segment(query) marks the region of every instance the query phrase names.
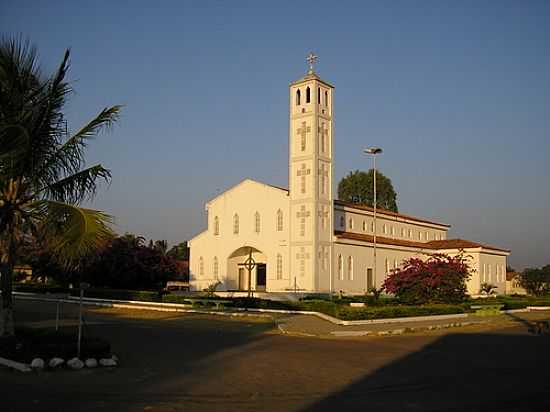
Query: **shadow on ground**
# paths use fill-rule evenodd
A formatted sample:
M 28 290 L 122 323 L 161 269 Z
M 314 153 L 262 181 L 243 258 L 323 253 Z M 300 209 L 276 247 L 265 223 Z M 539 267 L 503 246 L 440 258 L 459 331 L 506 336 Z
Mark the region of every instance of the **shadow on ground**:
M 6 411 L 209 411 L 329 411 L 340 410 L 409 411 L 525 411 L 550 410 L 550 337 L 527 333 L 531 325 L 519 321 L 515 326 L 489 333 L 450 334 L 443 336 L 400 336 L 359 340 L 332 340 L 290 337 L 265 333 L 271 330 L 272 325 L 267 324 L 172 316 L 161 319 L 126 319 L 99 313 L 89 313 L 90 330 L 98 336 L 108 338 L 123 362 L 119 369 L 46 372 L 28 375 L 0 371 L 0 385 Z M 18 307 L 21 320 L 48 318 L 44 305 Z
M 518 334 L 516 329 L 497 334 L 452 334 L 440 337 L 432 343 L 365 376 L 341 390 L 321 399 L 302 409 L 303 412 L 343 410 L 350 411 L 360 410 L 391 411 L 550 411 L 550 336 L 537 336 L 526 334 L 524 329 Z M 531 329 L 533 325 L 527 321 L 526 327 Z M 518 322 L 526 323 L 519 318 Z

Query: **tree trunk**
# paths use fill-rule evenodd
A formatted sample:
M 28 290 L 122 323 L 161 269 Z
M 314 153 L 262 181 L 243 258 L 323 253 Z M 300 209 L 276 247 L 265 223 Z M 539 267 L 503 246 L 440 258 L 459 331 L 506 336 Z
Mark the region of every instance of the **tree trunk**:
M 13 298 L 12 297 L 12 281 L 15 258 L 15 244 L 12 236 L 8 236 L 8 240 L 7 244 L 8 246 L 6 262 L 1 267 L 2 307 L 0 312 L 0 338 L 14 336 Z

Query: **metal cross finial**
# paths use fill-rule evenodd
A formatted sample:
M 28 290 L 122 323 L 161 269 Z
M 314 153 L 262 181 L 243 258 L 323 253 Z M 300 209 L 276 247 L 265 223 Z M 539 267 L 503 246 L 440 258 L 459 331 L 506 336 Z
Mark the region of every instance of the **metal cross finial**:
M 316 61 L 318 58 L 318 56 L 311 52 L 310 52 L 306 59 L 309 65 L 309 72 L 312 73 L 314 72 L 314 65 Z

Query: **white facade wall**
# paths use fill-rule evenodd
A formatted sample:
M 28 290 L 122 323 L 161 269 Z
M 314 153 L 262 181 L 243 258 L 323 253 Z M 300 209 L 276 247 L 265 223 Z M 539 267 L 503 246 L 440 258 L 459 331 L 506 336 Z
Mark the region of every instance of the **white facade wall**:
M 220 290 L 238 289 L 238 264 L 244 261 L 248 255 L 241 255 L 235 259 L 231 257 L 234 252 L 244 247 L 251 247 L 255 249 L 253 257 L 258 263 L 267 263 L 267 280 L 268 290 L 274 291 L 287 289 L 290 285 L 289 264 L 289 203 L 287 191 L 250 180 L 246 180 L 207 203 L 208 229 L 192 239 L 190 243 L 191 256 L 190 263 L 190 282 L 193 290 L 201 290 L 218 280 L 222 282 Z M 277 231 L 277 213 L 279 209 L 283 214 L 283 231 Z M 277 254 L 282 257 L 282 278 L 278 280 L 277 265 Z M 260 218 L 260 232 L 255 231 L 255 215 L 258 211 Z M 218 259 L 219 270 L 217 278 L 213 272 L 214 258 Z M 238 234 L 234 233 L 234 216 L 238 214 L 239 226 Z M 219 235 L 214 234 L 216 216 L 219 220 Z M 203 264 L 203 272 L 201 276 L 201 257 Z M 252 285 L 256 284 L 253 277 Z

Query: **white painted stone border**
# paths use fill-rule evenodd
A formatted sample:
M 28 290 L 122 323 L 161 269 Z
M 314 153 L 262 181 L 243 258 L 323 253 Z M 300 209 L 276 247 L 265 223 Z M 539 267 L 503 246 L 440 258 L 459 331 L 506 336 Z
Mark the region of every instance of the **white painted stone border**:
M 284 310 L 253 308 L 232 308 L 230 312 L 189 309 L 191 305 L 172 303 L 149 302 L 124 300 L 113 300 L 84 297 L 83 304 L 94 306 L 119 308 L 130 309 L 142 309 L 160 311 L 204 314 L 226 316 L 248 316 L 255 312 L 254 316 L 269 317 L 268 313 L 309 315 L 317 317 L 338 325 L 345 326 L 363 325 L 393 323 L 402 323 L 466 318 L 470 315 L 466 313 L 458 314 L 436 315 L 394 318 L 361 320 L 341 320 L 320 312 L 308 311 Z M 44 298 L 39 295 L 19 292 L 13 292 L 15 296 L 23 299 L 55 302 L 59 301 L 65 303 L 77 304 L 79 301 L 79 297 L 68 296 L 68 299 Z M 550 307 L 526 307 L 528 308 L 503 311 L 501 313 L 527 312 L 533 310 L 550 310 Z
M 17 362 L 9 359 L 3 358 L 0 357 L 0 365 L 2 365 L 10 368 L 15 369 L 21 372 L 31 372 L 32 370 L 30 366 L 30 365 L 23 363 Z

